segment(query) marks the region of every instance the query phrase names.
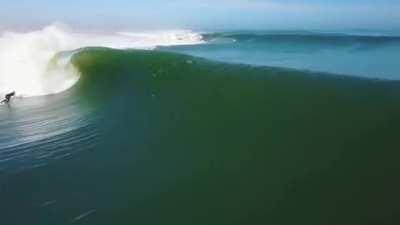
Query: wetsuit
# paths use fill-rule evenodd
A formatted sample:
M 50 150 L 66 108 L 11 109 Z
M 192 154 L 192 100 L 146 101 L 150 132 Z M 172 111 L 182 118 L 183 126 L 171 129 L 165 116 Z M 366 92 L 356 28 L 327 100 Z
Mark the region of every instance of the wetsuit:
M 11 96 L 12 98 L 15 94 L 15 92 L 13 92 L 11 93 L 7 94 L 6 93 L 5 98 L 2 102 L 8 103 L 9 101 L 10 103 Z

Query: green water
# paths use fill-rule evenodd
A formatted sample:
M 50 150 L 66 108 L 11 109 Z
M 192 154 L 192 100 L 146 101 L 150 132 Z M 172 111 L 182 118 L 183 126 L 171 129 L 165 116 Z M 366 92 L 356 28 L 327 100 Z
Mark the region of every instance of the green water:
M 396 224 L 400 223 L 398 202 L 400 198 L 399 162 L 400 82 L 372 80 L 273 68 L 218 63 L 182 55 L 150 51 L 121 51 L 95 48 L 83 51 L 73 58 L 82 75 L 80 82 L 71 90 L 55 98 L 43 97 L 44 105 L 57 102 L 67 108 L 73 104 L 75 110 L 93 119 L 90 127 L 78 131 L 82 135 L 95 131 L 99 139 L 90 144 L 75 142 L 73 149 L 86 149 L 64 158 L 47 160 L 45 166 L 23 170 L 4 170 L 0 175 L 0 224 L 52 225 L 59 224 L 206 224 L 337 225 Z M 33 114 L 29 106 L 17 106 L 13 109 Z M 61 147 L 70 143 L 56 141 L 47 149 Z M 54 115 L 59 117 L 72 114 L 61 110 Z M 0 120 L 2 131 L 8 126 L 4 120 Z

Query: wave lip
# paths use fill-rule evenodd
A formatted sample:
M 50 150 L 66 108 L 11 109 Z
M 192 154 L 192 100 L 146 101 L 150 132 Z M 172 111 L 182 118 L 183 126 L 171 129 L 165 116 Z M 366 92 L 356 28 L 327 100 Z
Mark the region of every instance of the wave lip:
M 186 45 L 193 45 L 205 43 L 201 34 L 195 33 L 189 30 L 173 30 L 169 31 L 164 31 L 146 32 L 148 33 L 140 32 L 119 32 L 118 34 L 132 38 L 136 39 L 136 40 L 144 45 L 152 43 L 151 44 L 152 47 L 156 43 L 157 46 Z
M 203 43 L 201 35 L 188 31 L 181 31 L 143 32 L 138 33 L 132 32 L 123 32 L 111 34 L 93 34 L 72 32 L 57 24 L 53 24 L 40 30 L 25 33 L 9 32 L 3 33 L 0 37 L 0 96 L 8 92 L 16 91 L 18 96 L 27 97 L 54 94 L 67 90 L 75 84 L 79 79 L 79 71 L 71 64 L 70 60 L 76 52 L 75 50 L 86 47 L 103 47 L 119 49 L 153 49 L 159 46 L 198 44 Z

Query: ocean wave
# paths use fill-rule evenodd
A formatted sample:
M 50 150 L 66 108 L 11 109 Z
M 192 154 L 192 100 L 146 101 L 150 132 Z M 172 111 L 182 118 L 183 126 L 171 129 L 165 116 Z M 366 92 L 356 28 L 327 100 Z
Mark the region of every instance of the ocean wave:
M 157 46 L 179 45 L 198 44 L 203 42 L 201 35 L 188 31 L 169 31 L 140 33 L 128 32 L 122 32 L 111 34 L 94 34 L 73 32 L 63 26 L 57 24 L 53 24 L 40 30 L 25 33 L 9 32 L 3 33 L 0 37 L 0 96 L 8 92 L 16 91 L 18 96 L 25 97 L 55 94 L 66 90 L 73 86 L 79 79 L 79 73 L 70 62 L 70 60 L 77 49 L 88 47 L 103 47 L 119 49 L 153 49 Z
M 396 43 L 400 43 L 400 36 L 385 34 L 374 34 L 352 33 L 326 32 L 298 31 L 277 31 L 263 32 L 226 32 L 208 33 L 204 34 L 204 39 L 211 42 L 217 42 L 228 39 L 240 42 L 267 42 L 272 43 L 281 42 L 279 43 L 288 42 L 295 42 L 298 44 L 310 43 L 308 44 L 345 44 L 358 42 L 360 43 L 375 44 Z
M 213 128 L 202 134 L 211 133 L 216 130 L 220 133 L 230 132 L 225 125 L 239 121 L 243 122 L 241 130 L 249 129 L 247 121 L 251 118 L 260 118 L 264 124 L 251 137 L 257 137 L 258 132 L 262 133 L 272 123 L 280 124 L 287 122 L 286 127 L 308 128 L 309 121 L 315 117 L 329 121 L 338 117 L 351 121 L 369 112 L 372 119 L 376 117 L 375 108 L 387 107 L 381 110 L 382 115 L 398 115 L 395 103 L 398 99 L 400 82 L 394 81 L 367 79 L 314 72 L 272 67 L 225 63 L 171 52 L 140 50 L 121 50 L 95 47 L 97 48 L 84 48 L 74 53 L 71 62 L 81 74 L 79 81 L 70 90 L 56 96 L 33 98 L 17 101 L 9 107 L 0 107 L 0 129 L 7 131 L 0 135 L 0 170 L 9 171 L 37 167 L 80 152 L 104 148 L 109 150 L 131 148 L 144 136 L 131 136 L 144 133 L 152 136 L 159 134 L 154 132 L 170 132 L 170 125 L 178 124 L 177 128 L 184 132 L 191 129 L 193 123 L 200 119 L 201 123 L 195 125 L 198 130 L 207 129 L 200 124 L 213 124 Z M 320 126 L 320 130 L 333 130 Z

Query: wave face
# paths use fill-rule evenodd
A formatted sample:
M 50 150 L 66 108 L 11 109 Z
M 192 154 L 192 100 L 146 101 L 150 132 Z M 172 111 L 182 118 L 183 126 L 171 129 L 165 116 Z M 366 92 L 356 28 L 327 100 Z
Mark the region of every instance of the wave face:
M 79 78 L 79 72 L 69 63 L 72 56 L 77 49 L 90 46 L 105 47 L 120 49 L 132 48 L 143 49 L 151 49 L 157 46 L 161 46 L 187 44 L 196 44 L 202 42 L 201 37 L 189 31 L 171 31 L 144 33 L 131 33 L 127 32 L 108 35 L 102 34 L 89 34 L 72 32 L 60 25 L 51 25 L 41 30 L 26 33 L 4 32 L 0 38 L 0 96 L 8 92 L 16 91 L 17 95 L 26 97 L 31 96 L 45 95 L 58 93 L 67 89 L 74 85 Z
M 400 36 L 387 34 L 337 33 L 307 32 L 294 31 L 256 32 L 243 31 L 245 32 L 238 32 L 212 33 L 202 35 L 209 44 L 198 46 L 181 46 L 162 48 L 166 50 L 184 53 L 226 62 L 241 63 L 283 67 L 304 70 L 309 70 L 371 78 L 399 80 L 400 78 L 397 59 L 400 58 Z
M 400 224 L 392 216 L 398 209 L 400 185 L 398 181 L 400 143 L 398 139 L 400 123 L 400 81 L 364 79 L 303 71 L 222 63 L 180 54 L 150 50 L 120 50 L 105 48 L 83 48 L 72 57 L 71 63 L 80 73 L 80 79 L 71 89 L 56 95 L 22 99 L 0 108 L 0 209 L 1 224 L 32 224 L 49 225 L 79 222 L 96 225 L 111 224 L 203 224 L 278 224 L 282 225 L 313 224 L 352 224 Z
M 15 90 L 19 96 L 25 97 L 54 94 L 70 89 L 80 79 L 80 73 L 70 62 L 71 58 L 81 49 L 87 47 L 104 47 L 118 49 L 153 49 L 158 48 L 164 50 L 185 53 L 220 61 L 258 65 L 263 65 L 308 70 L 373 78 L 388 79 L 399 79 L 397 58 L 400 58 L 400 37 L 387 35 L 371 35 L 328 33 L 308 32 L 243 32 L 209 33 L 201 34 L 183 30 L 143 32 L 119 32 L 111 34 L 80 33 L 71 31 L 62 25 L 54 24 L 40 30 L 26 33 L 6 32 L 0 36 L 0 96 Z

